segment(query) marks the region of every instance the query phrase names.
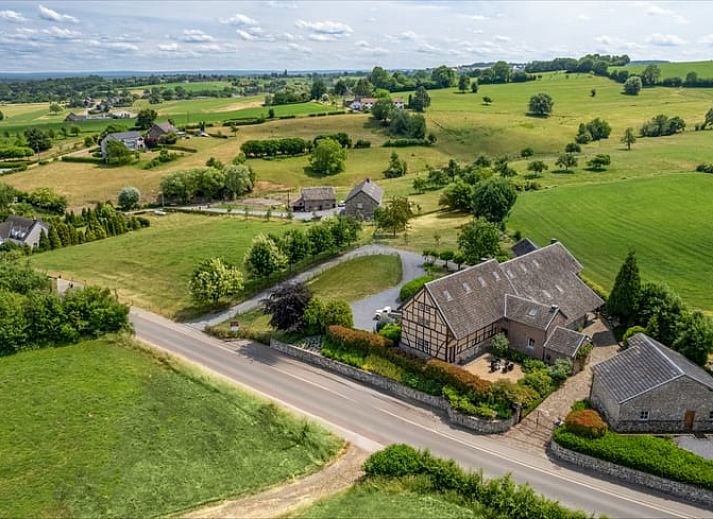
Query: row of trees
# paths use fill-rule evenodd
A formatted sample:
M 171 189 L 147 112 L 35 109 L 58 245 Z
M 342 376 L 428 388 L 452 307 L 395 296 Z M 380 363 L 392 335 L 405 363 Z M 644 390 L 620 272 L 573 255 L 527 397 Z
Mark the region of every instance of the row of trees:
M 220 164 L 212 163 L 222 168 L 210 167 L 193 168 L 172 172 L 164 176 L 161 181 L 161 191 L 165 199 L 172 202 L 185 203 L 196 201 L 227 199 L 232 199 L 252 191 L 256 177 L 252 169 L 243 163 L 242 157 L 236 157 L 233 164 L 224 167 Z
M 312 148 L 312 142 L 299 138 L 283 138 L 279 139 L 247 140 L 241 146 L 241 151 L 249 158 L 283 156 L 292 156 L 301 155 L 309 152 Z
M 627 337 L 640 330 L 684 355 L 692 361 L 700 365 L 705 365 L 709 356 L 713 351 L 713 319 L 696 310 L 692 311 L 683 302 L 678 295 L 662 283 L 642 282 L 635 252 L 630 251 L 618 273 L 614 285 L 606 303 L 606 309 L 610 316 L 618 320 L 622 326 L 629 327 Z
M 0 355 L 7 355 L 24 350 L 73 343 L 85 338 L 91 338 L 128 329 L 128 307 L 119 303 L 108 290 L 91 287 L 80 289 L 70 289 L 62 298 L 51 292 L 49 278 L 32 270 L 29 266 L 6 260 L 0 260 Z
M 641 73 L 637 74 L 631 72 L 625 69 L 618 69 L 610 72 L 608 75 L 613 80 L 624 84 L 624 92 L 630 95 L 636 95 L 640 92 L 641 88 L 659 86 L 674 87 L 697 88 L 709 88 L 713 87 L 713 78 L 700 78 L 697 72 L 693 71 L 688 72 L 684 79 L 677 76 L 662 78 L 662 72 L 659 66 L 655 64 L 649 64 Z
M 608 66 L 622 66 L 627 65 L 630 61 L 629 56 L 625 54 L 620 56 L 593 54 L 588 54 L 578 59 L 574 58 L 557 58 L 547 61 L 535 61 L 528 63 L 525 67 L 525 71 L 529 73 L 536 73 L 556 71 L 565 71 L 570 73 L 574 73 L 578 72 L 585 73 L 593 72 L 599 75 L 606 75 Z

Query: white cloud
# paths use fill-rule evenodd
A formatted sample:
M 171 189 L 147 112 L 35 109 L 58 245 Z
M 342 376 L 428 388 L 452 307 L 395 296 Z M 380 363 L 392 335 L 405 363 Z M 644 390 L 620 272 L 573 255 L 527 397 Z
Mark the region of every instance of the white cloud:
M 201 30 L 195 29 L 188 29 L 183 31 L 183 35 L 181 38 L 182 41 L 192 43 L 212 42 L 216 39 L 212 36 L 207 34 Z
M 159 44 L 157 47 L 159 51 L 164 52 L 172 53 L 177 52 L 181 49 L 177 43 L 169 43 L 167 44 Z
M 350 36 L 353 30 L 350 26 L 341 22 L 329 21 L 308 22 L 300 19 L 295 22 L 296 27 L 310 31 L 308 38 L 315 41 L 332 41 L 344 38 Z
M 577 16 L 577 19 L 581 21 L 590 21 L 591 19 L 592 18 L 588 15 L 585 14 L 581 14 Z
M 79 23 L 79 21 L 76 17 L 69 15 L 65 14 L 61 14 L 55 11 L 40 4 L 38 6 L 39 14 L 40 18 L 56 22 L 62 22 Z
M 610 46 L 612 46 L 616 44 L 615 38 L 612 37 L 607 35 L 601 35 L 594 38 L 594 41 L 603 45 Z
M 405 31 L 396 36 L 397 39 L 404 40 L 409 40 L 414 41 L 418 39 L 420 39 L 419 38 L 418 34 L 413 31 Z
M 688 23 L 688 19 L 672 10 L 660 6 L 656 4 L 644 4 L 648 6 L 646 13 L 650 16 L 663 16 L 672 18 L 676 22 L 682 24 Z
M 28 19 L 20 13 L 12 10 L 0 10 L 0 19 L 11 22 L 16 23 L 24 23 Z
M 304 54 L 310 54 L 312 53 L 312 49 L 306 46 L 294 43 L 288 43 L 286 47 L 288 50 Z
M 502 35 L 497 35 L 493 38 L 497 41 L 502 42 L 508 42 L 512 39 L 510 37 Z
M 77 40 L 81 38 L 81 33 L 77 31 L 73 31 L 69 29 L 64 28 L 60 28 L 56 26 L 53 26 L 48 29 L 44 29 L 42 32 L 47 35 L 54 39 L 61 40 Z
M 667 34 L 655 33 L 650 35 L 646 38 L 646 42 L 653 45 L 658 46 L 670 47 L 683 45 L 687 42 L 675 34 Z
M 243 14 L 237 13 L 235 15 L 229 18 L 220 20 L 221 23 L 235 26 L 240 27 L 255 27 L 260 25 L 258 21 Z
M 484 21 L 490 19 L 486 16 L 482 15 L 473 15 L 469 17 L 469 18 L 475 21 Z
M 114 42 L 108 41 L 104 41 L 93 39 L 91 40 L 87 40 L 86 42 L 89 46 L 97 48 L 104 49 L 122 51 L 138 51 L 139 47 L 136 45 L 131 43 L 115 41 Z
M 236 32 L 239 38 L 248 41 L 274 41 L 275 37 L 269 34 L 265 33 L 261 27 L 247 27 L 243 29 L 237 29 Z
M 389 54 L 389 51 L 385 48 L 373 46 L 368 42 L 364 40 L 360 40 L 355 43 L 355 46 L 359 48 L 361 54 L 369 55 L 374 56 L 381 56 Z
M 436 54 L 441 53 L 441 49 L 438 48 L 428 43 L 424 42 L 423 42 L 416 48 L 416 52 L 424 54 Z
M 709 45 L 713 45 L 713 33 L 707 35 L 702 37 L 698 40 L 699 42 L 700 43 Z

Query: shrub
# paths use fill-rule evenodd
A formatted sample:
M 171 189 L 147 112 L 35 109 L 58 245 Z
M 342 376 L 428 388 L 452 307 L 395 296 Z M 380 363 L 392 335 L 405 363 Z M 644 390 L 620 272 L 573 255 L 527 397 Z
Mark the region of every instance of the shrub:
M 444 386 L 449 385 L 458 391 L 465 393 L 471 390 L 475 398 L 486 398 L 489 396 L 492 384 L 463 369 L 443 361 L 436 359 L 429 359 L 426 362 L 423 372 L 426 376 L 441 383 Z
M 548 370 L 536 370 L 526 374 L 524 378 L 520 380 L 522 384 L 531 388 L 536 391 L 539 395 L 544 396 L 550 392 L 552 388 L 553 380 L 551 376 L 549 375 Z
M 491 351 L 494 356 L 499 357 L 506 357 L 510 348 L 510 343 L 506 336 L 502 333 L 499 333 L 492 339 L 491 344 Z
M 390 347 L 394 344 L 388 339 L 380 335 L 339 325 L 332 325 L 327 327 L 327 336 L 331 341 L 337 345 L 354 348 L 369 354 L 383 355 L 385 349 Z
M 360 139 L 354 144 L 354 148 L 370 148 L 372 143 L 368 140 Z
M 401 302 L 405 302 L 409 300 L 428 282 L 437 278 L 431 275 L 426 275 L 414 279 L 404 284 L 400 289 L 399 298 Z
M 565 381 L 572 373 L 573 369 L 573 364 L 571 360 L 567 358 L 558 358 L 552 366 L 549 366 L 549 375 L 558 386 Z
M 396 324 L 386 324 L 378 333 L 380 335 L 390 340 L 393 344 L 397 344 L 400 342 L 401 334 L 401 326 Z
M 383 147 L 398 147 L 421 146 L 431 146 L 431 141 L 427 139 L 411 138 L 404 138 L 402 139 L 391 139 L 386 141 L 383 145 Z
M 701 164 L 697 166 L 696 171 L 699 172 L 709 173 L 713 173 L 713 163 L 708 163 L 710 164 Z
M 80 157 L 64 155 L 60 159 L 65 162 L 82 163 L 88 163 L 101 164 L 104 162 L 102 158 L 98 158 L 89 156 L 84 156 Z
M 447 398 L 451 408 L 464 414 L 471 415 L 476 414 L 477 410 L 476 406 L 471 401 L 470 397 L 461 393 L 451 386 L 443 386 L 443 395 Z
M 570 412 L 565 419 L 564 427 L 567 431 L 582 437 L 591 438 L 601 438 L 606 432 L 608 428 L 606 423 L 601 417 L 598 412 L 592 409 L 583 409 Z
M 367 476 L 403 477 L 404 476 L 418 474 L 421 469 L 421 455 L 418 451 L 411 447 L 403 444 L 396 444 L 388 447 L 371 455 L 364 464 L 363 468 Z
M 646 328 L 636 325 L 638 326 L 633 326 L 628 328 L 624 334 L 622 340 L 625 347 L 628 347 L 628 340 L 634 335 L 641 333 L 646 333 Z
M 522 148 L 520 155 L 522 156 L 520 157 L 526 158 L 530 157 L 534 155 L 534 151 L 531 147 L 527 147 L 523 149 Z
M 565 152 L 570 153 L 580 153 L 581 151 L 581 147 L 579 143 L 577 142 L 571 142 L 573 143 L 568 143 L 565 147 Z

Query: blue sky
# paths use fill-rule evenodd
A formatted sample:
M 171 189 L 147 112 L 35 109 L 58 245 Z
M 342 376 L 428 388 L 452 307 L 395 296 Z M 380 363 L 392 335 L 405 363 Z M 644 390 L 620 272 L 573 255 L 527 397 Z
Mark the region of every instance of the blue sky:
M 444 64 L 453 65 L 501 59 L 519 62 L 563 56 L 577 56 L 590 52 L 628 54 L 634 59 L 700 60 L 713 58 L 713 2 L 534 2 L 432 2 L 410 1 L 355 2 L 300 2 L 289 0 L 258 2 L 155 2 L 151 1 L 81 2 L 23 2 L 0 1 L 0 71 L 200 70 L 205 69 L 367 69 L 377 64 L 390 68 L 423 68 Z

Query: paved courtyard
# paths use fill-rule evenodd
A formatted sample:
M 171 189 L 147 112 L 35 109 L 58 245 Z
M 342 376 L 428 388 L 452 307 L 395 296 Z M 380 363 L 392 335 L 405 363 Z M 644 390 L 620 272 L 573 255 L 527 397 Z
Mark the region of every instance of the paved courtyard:
M 466 364 L 461 367 L 480 378 L 493 382 L 500 380 L 506 380 L 512 382 L 516 382 L 524 376 L 521 366 L 516 363 L 511 371 L 503 372 L 502 368 L 492 372 L 491 369 L 491 359 L 494 357 L 489 353 L 485 353 Z

